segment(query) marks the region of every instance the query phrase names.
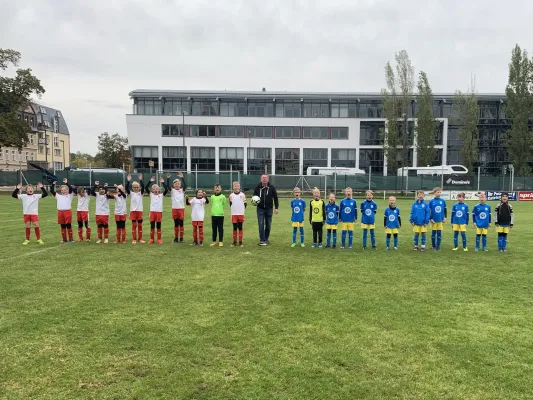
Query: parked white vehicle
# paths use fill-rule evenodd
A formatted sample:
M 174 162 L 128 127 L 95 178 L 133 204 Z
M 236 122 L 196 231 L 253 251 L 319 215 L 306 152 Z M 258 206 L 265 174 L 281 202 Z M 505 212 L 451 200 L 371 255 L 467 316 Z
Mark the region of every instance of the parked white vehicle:
M 307 175 L 331 175 L 335 174 L 344 175 L 365 175 L 365 171 L 357 168 L 333 167 L 307 167 Z
M 467 175 L 469 171 L 465 166 L 459 165 L 447 165 L 445 166 L 439 166 L 417 167 L 409 167 L 399 168 L 397 171 L 397 176 L 417 176 L 428 175 L 432 176 L 451 175 Z

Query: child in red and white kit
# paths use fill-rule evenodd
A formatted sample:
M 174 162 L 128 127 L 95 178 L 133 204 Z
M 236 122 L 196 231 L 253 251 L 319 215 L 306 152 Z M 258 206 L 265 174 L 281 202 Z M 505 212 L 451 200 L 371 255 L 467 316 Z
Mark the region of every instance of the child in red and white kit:
M 233 182 L 233 191 L 230 195 L 229 198 L 233 228 L 233 242 L 232 247 L 237 247 L 237 238 L 239 247 L 243 247 L 243 228 L 245 209 L 247 204 L 246 201 L 246 196 L 241 190 L 239 182 Z
M 65 243 L 70 242 L 74 242 L 72 230 L 72 200 L 74 196 L 74 188 L 68 184 L 67 178 L 63 178 L 63 184 L 60 189 L 60 193 L 55 192 L 55 182 L 52 183 L 50 190 L 52 196 L 56 198 L 58 214 L 58 223 L 61 227 L 62 242 Z M 67 232 L 68 234 L 68 242 L 67 239 Z
M 98 232 L 98 239 L 96 243 L 102 243 L 103 238 L 103 243 L 107 244 L 109 235 L 109 216 L 110 212 L 109 201 L 110 199 L 114 199 L 114 196 L 107 193 L 108 184 L 106 182 L 103 187 L 99 187 L 100 183 L 99 181 L 95 181 L 94 186 L 92 190 L 92 195 L 96 197 L 96 221 Z
M 124 193 L 124 187 L 121 185 L 115 185 L 117 193 L 113 194 L 115 201 L 115 209 L 116 235 L 115 245 L 121 242 L 124 244 L 126 243 L 126 226 L 125 228 L 126 220 L 126 193 Z
M 27 185 L 26 190 L 26 194 L 21 194 L 19 193 L 22 188 L 22 184 L 18 184 L 12 195 L 13 198 L 22 200 L 23 214 L 25 226 L 25 232 L 26 238 L 22 245 L 28 245 L 30 241 L 31 224 L 33 224 L 37 241 L 40 245 L 45 243 L 41 240 L 40 233 L 38 211 L 38 201 L 48 195 L 42 183 L 38 183 L 37 187 L 42 190 L 42 194 L 35 194 L 33 185 Z
M 178 175 L 179 178 L 174 180 L 170 191 L 172 200 L 172 217 L 174 221 L 174 243 L 184 243 L 184 220 L 185 198 L 186 183 L 185 182 L 183 173 L 179 172 Z M 171 174 L 167 172 L 167 187 L 170 187 L 170 182 Z
M 138 175 L 139 182 L 135 182 L 131 183 L 132 175 L 127 175 L 126 189 L 126 194 L 130 196 L 130 211 L 129 218 L 132 222 L 132 244 L 136 244 L 138 242 L 142 244 L 146 242 L 142 239 L 143 207 L 144 186 L 142 178 L 143 178 L 142 174 Z M 131 190 L 129 189 L 131 184 Z
M 164 196 L 168 193 L 168 189 L 166 185 L 163 177 L 160 178 L 160 184 L 164 187 L 164 192 L 160 194 L 160 187 L 155 182 L 155 177 L 151 177 L 150 182 L 147 184 L 146 189 L 150 194 L 150 215 L 149 217 L 151 229 L 150 230 L 150 237 L 149 244 L 154 244 L 154 239 L 155 229 L 157 229 L 157 243 L 162 245 L 162 233 L 161 229 L 163 206 L 163 200 Z
M 190 199 L 186 196 L 186 204 L 192 206 L 191 215 L 193 230 L 193 243 L 190 245 L 198 245 L 203 246 L 203 241 L 204 237 L 203 230 L 203 225 L 205 214 L 205 205 L 209 203 L 209 201 L 205 193 L 202 189 L 197 189 L 196 198 Z
M 90 196 L 88 196 L 84 187 L 77 187 L 77 212 L 78 234 L 78 242 L 83 242 L 83 227 L 85 224 L 86 232 L 86 241 L 90 242 L 91 229 L 89 226 L 89 210 Z

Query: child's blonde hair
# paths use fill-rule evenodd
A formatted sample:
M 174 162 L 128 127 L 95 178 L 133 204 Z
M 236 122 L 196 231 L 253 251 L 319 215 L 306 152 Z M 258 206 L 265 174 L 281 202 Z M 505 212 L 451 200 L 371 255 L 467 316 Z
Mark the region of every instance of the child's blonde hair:
M 83 187 L 78 187 L 77 190 L 77 194 L 80 194 L 84 192 L 85 190 L 85 188 Z
M 26 187 L 26 191 L 30 188 L 34 189 L 34 186 L 32 184 L 28 184 Z
M 174 184 L 177 182 L 181 184 L 181 180 L 179 179 L 174 179 L 173 181 L 173 185 Z
M 373 197 L 373 191 L 371 190 L 367 190 L 365 194 L 368 195 L 372 195 Z
M 422 190 L 417 190 L 416 194 L 419 195 L 420 194 L 424 194 L 424 191 Z
M 296 192 L 301 193 L 301 191 L 299 187 L 294 187 L 293 192 L 294 193 L 298 193 Z
M 396 197 L 392 196 L 390 196 L 389 199 L 389 201 L 393 200 L 396 201 Z
M 430 194 L 434 194 L 439 191 L 443 192 L 442 191 L 442 188 L 438 187 L 435 187 Z
M 63 190 L 64 187 L 68 192 L 69 188 L 67 185 L 66 185 L 61 185 L 60 189 Z
M 347 187 L 346 189 L 345 187 L 345 194 L 348 190 L 352 191 L 352 188 L 351 187 Z
M 132 188 L 134 188 L 139 187 L 140 189 L 140 185 L 139 182 L 135 181 L 132 183 Z

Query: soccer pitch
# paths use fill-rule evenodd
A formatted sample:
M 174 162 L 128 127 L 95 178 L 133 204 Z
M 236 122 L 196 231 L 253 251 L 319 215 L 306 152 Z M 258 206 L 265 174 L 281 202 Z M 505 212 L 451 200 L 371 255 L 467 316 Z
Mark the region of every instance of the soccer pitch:
M 468 226 L 469 252 L 452 252 L 452 231 L 447 224 L 441 252 L 413 253 L 411 228 L 408 223 L 411 200 L 398 201 L 404 227 L 400 231 L 400 251 L 386 251 L 382 217 L 386 201 L 378 200 L 377 251 L 361 250 L 361 229 L 356 228 L 354 250 L 311 249 L 311 226 L 306 222 L 306 248 L 290 248 L 292 237 L 289 200 L 282 200 L 279 215 L 274 216 L 270 247 L 259 247 L 255 209 L 249 205 L 244 226 L 244 248 L 231 248 L 231 227 L 228 208 L 225 223 L 225 248 L 191 247 L 190 207 L 186 213 L 185 232 L 186 244 L 172 244 L 171 198 L 164 200 L 163 245 L 95 244 L 94 198 L 91 203 L 92 243 L 59 244 L 60 234 L 56 221 L 55 200 L 49 196 L 40 202 L 41 231 L 45 245 L 36 245 L 33 230 L 30 245 L 22 246 L 24 235 L 21 203 L 8 196 L 0 196 L 0 398 L 11 399 L 375 399 L 531 399 L 533 369 L 533 267 L 533 204 L 513 202 L 516 223 L 509 237 L 509 253 L 498 253 L 494 227 L 489 230 L 489 253 L 474 253 L 475 230 Z M 210 244 L 211 223 L 206 215 L 205 243 Z M 110 221 L 110 242 L 114 240 L 115 225 Z M 145 239 L 149 233 L 149 223 L 144 223 Z M 128 238 L 131 242 L 131 226 L 128 221 Z

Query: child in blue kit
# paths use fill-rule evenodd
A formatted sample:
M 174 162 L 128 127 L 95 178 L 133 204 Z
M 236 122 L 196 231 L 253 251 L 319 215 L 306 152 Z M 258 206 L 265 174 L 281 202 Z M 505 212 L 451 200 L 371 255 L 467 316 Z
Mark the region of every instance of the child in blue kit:
M 419 239 L 421 235 L 421 244 L 420 251 L 425 252 L 426 238 L 427 226 L 429 222 L 430 216 L 429 208 L 428 204 L 424 200 L 425 195 L 423 191 L 419 190 L 417 193 L 417 199 L 413 205 L 412 205 L 410 217 L 410 222 L 413 227 L 414 237 L 414 251 L 418 251 Z
M 340 206 L 339 218 L 342 224 L 342 234 L 341 249 L 345 249 L 346 235 L 348 232 L 348 248 L 351 249 L 353 242 L 353 236 L 355 223 L 357 220 L 357 207 L 356 200 L 352 198 L 352 189 L 349 187 L 345 189 L 346 198 L 341 201 Z
M 304 240 L 304 219 L 306 204 L 305 200 L 300 198 L 301 194 L 301 190 L 297 187 L 292 191 L 295 197 L 290 203 L 292 211 L 291 221 L 293 229 L 292 242 L 291 247 L 296 247 L 297 231 L 300 230 L 300 243 L 301 247 L 305 247 Z
M 465 195 L 462 191 L 457 196 L 458 203 L 454 204 L 452 208 L 452 213 L 451 220 L 452 228 L 454 232 L 454 246 L 453 251 L 458 251 L 458 240 L 459 232 L 461 233 L 462 241 L 463 251 L 468 252 L 467 243 L 466 229 L 469 222 L 469 210 L 468 205 L 464 203 Z
M 337 241 L 337 228 L 339 221 L 339 213 L 340 207 L 336 204 L 335 199 L 335 193 L 330 193 L 328 202 L 325 207 L 326 213 L 326 227 L 327 233 L 326 248 L 330 248 L 331 240 L 332 235 L 333 237 L 333 241 L 332 248 L 335 249 Z
M 446 202 L 441 198 L 442 190 L 439 186 L 433 189 L 432 193 L 435 197 L 429 202 L 430 216 L 430 220 L 432 232 L 431 236 L 432 246 L 433 250 L 440 250 L 442 238 L 443 226 L 446 221 L 447 217 L 447 211 Z
M 377 211 L 377 204 L 373 200 L 373 192 L 369 190 L 366 193 L 366 200 L 362 202 L 360 206 L 361 214 L 361 227 L 363 231 L 363 237 L 362 235 L 363 245 L 363 249 L 366 249 L 367 245 L 367 238 L 368 230 L 370 230 L 370 235 L 372 247 L 375 251 L 376 247 L 375 232 L 375 215 Z
M 476 244 L 475 251 L 480 251 L 480 241 L 481 243 L 483 251 L 487 251 L 487 240 L 488 228 L 490 228 L 492 220 L 491 217 L 491 209 L 490 205 L 486 203 L 486 196 L 484 192 L 479 194 L 480 203 L 474 206 L 472 213 L 473 224 L 476 229 Z
M 385 209 L 384 216 L 384 225 L 386 233 L 386 249 L 390 251 L 390 240 L 392 235 L 394 239 L 394 250 L 398 250 L 398 238 L 399 228 L 401 227 L 401 223 L 400 210 L 396 206 L 396 198 L 392 195 L 389 199 L 389 207 Z

